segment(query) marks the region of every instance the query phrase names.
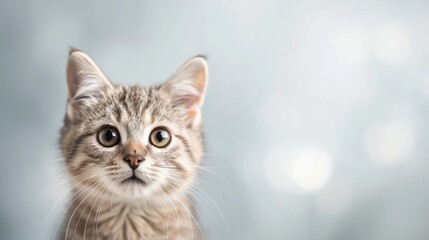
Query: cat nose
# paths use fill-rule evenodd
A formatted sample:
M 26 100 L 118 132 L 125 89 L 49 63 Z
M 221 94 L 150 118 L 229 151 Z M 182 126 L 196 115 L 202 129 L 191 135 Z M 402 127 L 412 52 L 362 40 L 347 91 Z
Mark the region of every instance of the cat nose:
M 144 161 L 144 157 L 142 155 L 138 154 L 126 154 L 123 156 L 123 160 L 128 163 L 128 164 L 132 170 L 133 170 L 137 169 L 141 162 Z

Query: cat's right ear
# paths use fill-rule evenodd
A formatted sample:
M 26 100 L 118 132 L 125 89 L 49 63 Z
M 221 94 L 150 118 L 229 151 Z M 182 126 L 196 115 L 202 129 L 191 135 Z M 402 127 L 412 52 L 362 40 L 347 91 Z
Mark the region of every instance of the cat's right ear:
M 69 54 L 67 66 L 68 103 L 67 115 L 72 119 L 78 117 L 98 102 L 102 94 L 103 93 L 114 88 L 111 83 L 89 56 L 81 51 L 76 49 L 71 49 Z

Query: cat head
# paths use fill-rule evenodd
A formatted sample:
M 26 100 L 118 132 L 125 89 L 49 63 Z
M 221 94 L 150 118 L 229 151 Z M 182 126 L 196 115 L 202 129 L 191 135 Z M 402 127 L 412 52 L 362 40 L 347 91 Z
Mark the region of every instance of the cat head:
M 126 87 L 111 83 L 89 56 L 78 50 L 72 50 L 69 55 L 67 67 L 68 102 L 60 141 L 65 163 L 76 188 L 99 193 L 105 193 L 122 200 L 145 201 L 159 199 L 163 196 L 185 192 L 191 185 L 196 175 L 203 153 L 201 122 L 201 110 L 208 80 L 208 70 L 205 58 L 198 56 L 187 61 L 166 81 L 162 85 L 149 87 L 137 86 Z

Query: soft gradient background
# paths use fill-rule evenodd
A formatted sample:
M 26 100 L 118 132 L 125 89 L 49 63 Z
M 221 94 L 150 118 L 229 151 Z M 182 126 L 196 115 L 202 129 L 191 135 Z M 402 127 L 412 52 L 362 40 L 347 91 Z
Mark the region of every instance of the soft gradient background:
M 201 179 L 194 197 L 209 239 L 377 240 L 429 239 L 429 50 L 429 1 L 370 0 L 322 1 L 311 0 L 241 1 L 219 0 L 139 1 L 60 1 L 0 0 L 0 143 L 1 162 L 0 239 L 51 239 L 62 214 L 68 186 L 61 162 L 57 141 L 66 103 L 65 65 L 69 46 L 74 46 L 88 52 L 113 82 L 124 84 L 150 84 L 162 82 L 185 60 L 196 54 L 209 55 L 210 80 L 204 112 L 207 152 Z

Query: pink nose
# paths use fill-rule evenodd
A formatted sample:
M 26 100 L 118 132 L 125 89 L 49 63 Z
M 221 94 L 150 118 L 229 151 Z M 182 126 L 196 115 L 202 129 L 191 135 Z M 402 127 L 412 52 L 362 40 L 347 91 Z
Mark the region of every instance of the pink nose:
M 144 159 L 142 155 L 138 154 L 126 154 L 123 156 L 123 160 L 128 163 L 128 164 L 132 170 L 133 170 L 137 169 L 141 162 L 145 160 Z

